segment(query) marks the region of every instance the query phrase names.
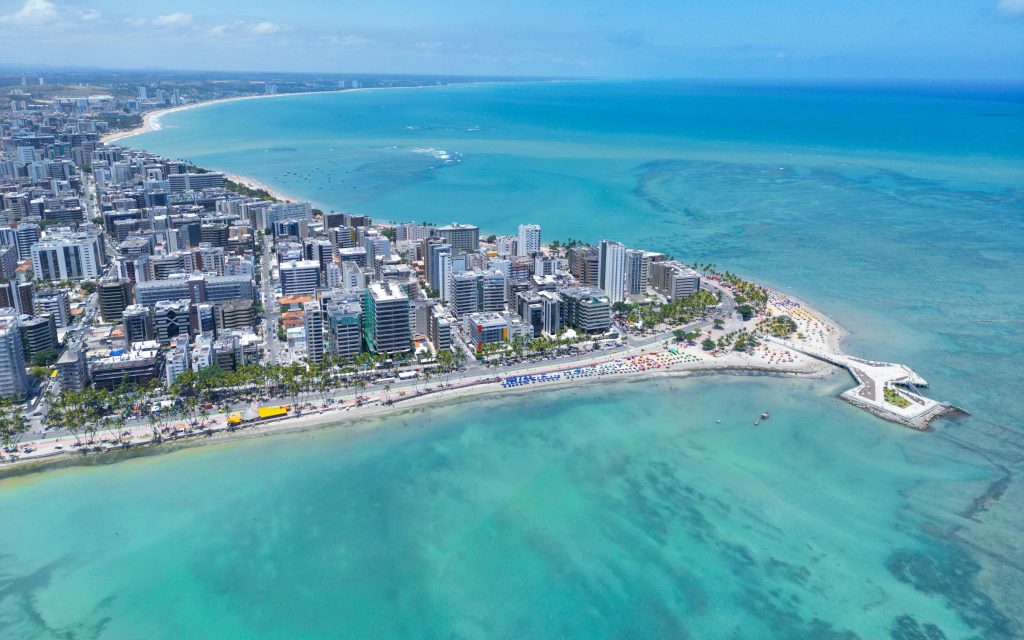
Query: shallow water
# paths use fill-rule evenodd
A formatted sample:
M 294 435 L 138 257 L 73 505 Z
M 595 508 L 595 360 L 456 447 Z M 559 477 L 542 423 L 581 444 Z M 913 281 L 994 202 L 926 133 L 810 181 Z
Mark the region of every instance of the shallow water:
M 0 483 L 0 636 L 17 637 L 319 637 L 1008 638 L 1021 636 L 1024 552 L 1019 357 L 1024 350 L 1020 260 L 1024 244 L 1024 100 L 1020 91 L 970 88 L 884 89 L 699 87 L 664 83 L 509 85 L 386 91 L 237 102 L 165 116 L 163 130 L 134 138 L 132 144 L 260 179 L 327 208 L 359 210 L 384 219 L 476 222 L 489 232 L 510 233 L 521 220 L 541 223 L 546 238 L 611 238 L 752 275 L 807 299 L 850 329 L 850 351 L 911 364 L 931 383 L 931 395 L 967 407 L 974 415 L 921 435 L 877 420 L 834 398 L 849 382 L 845 375 L 821 381 L 734 377 L 619 385 L 474 403 L 385 421 L 387 428 L 363 437 L 334 430 L 179 452 L 96 468 L 63 470 Z M 770 407 L 774 417 L 763 427 L 752 427 L 752 417 Z

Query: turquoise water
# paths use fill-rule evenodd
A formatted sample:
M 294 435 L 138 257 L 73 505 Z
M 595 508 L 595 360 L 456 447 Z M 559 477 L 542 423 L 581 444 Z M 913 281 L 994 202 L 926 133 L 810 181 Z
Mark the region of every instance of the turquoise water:
M 475 222 L 500 234 L 524 219 L 542 224 L 546 238 L 615 238 L 690 260 L 715 262 L 803 296 L 850 328 L 849 349 L 868 356 L 908 362 L 931 382 L 931 394 L 966 407 L 974 414 L 922 435 L 878 421 L 833 397 L 849 382 L 724 377 L 610 386 L 461 405 L 384 421 L 384 428 L 361 436 L 342 429 L 184 451 L 91 468 L 63 470 L 0 482 L 0 636 L 19 638 L 245 637 L 518 638 L 1020 638 L 1024 575 L 1020 354 L 1024 352 L 1020 261 L 1024 247 L 1024 91 L 992 88 L 702 87 L 664 83 L 471 86 L 297 97 L 219 105 L 165 116 L 163 130 L 133 138 L 132 144 L 263 180 L 329 209 L 362 211 L 383 219 Z M 751 428 L 750 417 L 768 407 L 774 414 L 768 428 Z

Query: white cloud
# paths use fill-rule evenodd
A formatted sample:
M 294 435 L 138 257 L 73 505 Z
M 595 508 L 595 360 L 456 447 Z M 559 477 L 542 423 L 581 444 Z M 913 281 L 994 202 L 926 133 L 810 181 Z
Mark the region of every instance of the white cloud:
M 1024 16 L 1024 0 L 999 0 L 995 7 L 996 11 L 1007 15 L 1020 16 Z
M 187 26 L 192 23 L 193 17 L 191 14 L 180 12 L 175 12 L 158 16 L 151 21 L 154 26 L 169 28 L 174 28 Z
M 271 35 L 279 33 L 286 30 L 285 26 L 266 21 L 255 24 L 250 27 L 250 32 L 255 35 Z
M 340 36 L 335 35 L 327 36 L 322 38 L 323 42 L 330 45 L 349 47 L 358 47 L 370 44 L 373 42 L 371 39 L 356 35 L 350 35 Z
M 0 22 L 9 23 L 20 25 L 39 25 L 56 19 L 58 14 L 56 6 L 48 0 L 26 0 L 25 4 L 18 10 L 12 13 L 0 17 Z
M 94 21 L 99 19 L 103 16 L 100 12 L 94 9 L 85 9 L 80 15 L 80 19 L 84 21 Z

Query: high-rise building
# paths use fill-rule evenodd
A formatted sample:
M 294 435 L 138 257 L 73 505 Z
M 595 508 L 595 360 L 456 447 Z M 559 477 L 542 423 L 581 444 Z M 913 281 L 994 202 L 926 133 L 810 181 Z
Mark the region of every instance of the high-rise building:
M 314 300 L 304 303 L 303 308 L 304 316 L 303 320 L 307 359 L 311 363 L 319 363 L 323 361 L 325 350 L 325 340 L 324 331 L 326 323 L 326 315 L 319 302 Z
M 534 224 L 519 225 L 516 249 L 516 255 L 524 256 L 528 256 L 540 251 L 541 235 L 541 226 Z
M 124 310 L 131 302 L 131 282 L 126 278 L 102 279 L 97 286 L 97 292 L 101 317 L 104 322 L 112 323 L 120 321 Z
M 557 292 L 565 302 L 563 319 L 564 324 L 584 333 L 603 333 L 611 327 L 611 303 L 609 298 L 603 290 L 592 288 L 583 287 L 561 289 Z
M 701 276 L 696 272 L 675 261 L 660 261 L 650 263 L 651 285 L 656 291 L 670 300 L 674 300 L 695 294 L 700 289 Z
M 173 385 L 178 376 L 186 371 L 190 370 L 189 335 L 180 335 L 172 340 L 166 356 L 165 375 L 165 383 L 167 387 Z
M 452 273 L 449 277 L 448 292 L 452 312 L 457 318 L 461 318 L 471 313 L 477 312 L 480 307 L 480 290 L 478 285 L 479 275 L 475 272 Z
M 62 290 L 42 290 L 36 292 L 34 301 L 35 315 L 39 315 L 52 314 L 57 328 L 65 328 L 69 326 L 71 317 L 70 312 L 70 305 L 68 293 Z
M 20 314 L 29 315 L 34 314 L 35 310 L 34 300 L 35 290 L 34 286 L 32 282 L 13 282 L 12 280 L 11 285 L 13 289 L 14 307 Z
M 335 301 L 327 304 L 326 308 L 329 340 L 329 350 L 333 355 L 341 357 L 350 357 L 358 355 L 362 352 L 362 308 L 357 302 Z
M 18 264 L 18 250 L 16 246 L 0 246 L 0 280 L 7 281 L 15 278 L 16 271 Z
M 188 336 L 190 332 L 191 321 L 191 305 L 186 299 L 176 301 L 164 301 L 158 302 L 154 305 L 153 320 L 156 339 L 163 343 L 168 343 L 177 336 L 182 335 Z
M 122 315 L 122 320 L 124 327 L 125 337 L 129 344 L 151 340 L 155 339 L 155 330 L 152 316 L 149 308 L 138 304 L 133 304 L 125 308 Z
M 40 316 L 29 316 L 23 315 L 19 320 L 18 329 L 22 345 L 24 359 L 31 363 L 38 355 L 49 353 L 56 357 L 58 346 L 56 327 L 53 317 L 49 314 Z
M 206 189 L 223 189 L 225 185 L 225 174 L 218 172 L 209 172 L 205 173 L 186 173 L 172 174 L 168 176 L 169 187 L 172 192 L 200 191 Z
M 296 203 L 276 203 L 262 208 L 258 210 L 256 219 L 253 226 L 258 229 L 273 228 L 275 222 L 286 220 L 309 220 L 313 217 L 311 203 L 307 202 L 300 202 Z
M 600 259 L 598 247 L 582 246 L 571 247 L 568 251 L 569 271 L 580 283 L 586 286 L 598 286 L 599 278 L 599 265 Z
M 497 236 L 495 242 L 496 251 L 500 257 L 508 257 L 514 255 L 518 244 L 518 240 L 517 236 L 508 235 L 506 236 Z
M 282 294 L 286 296 L 308 294 L 315 293 L 320 286 L 320 262 L 312 260 L 299 260 L 285 263 L 280 266 L 279 270 Z
M 646 289 L 649 277 L 648 270 L 648 263 L 643 250 L 627 250 L 625 258 L 626 264 L 626 293 L 633 295 L 643 294 Z
M 101 276 L 103 259 L 99 236 L 93 233 L 78 232 L 72 233 L 55 234 L 37 243 L 31 247 L 34 274 L 36 279 L 52 281 L 69 279 L 70 280 L 95 279 Z
M 507 305 L 508 283 L 506 275 L 500 271 L 494 270 L 479 274 L 478 279 L 480 291 L 479 298 L 479 310 L 485 312 L 497 312 L 504 311 Z
M 550 335 L 556 335 L 565 327 L 565 313 L 566 305 L 564 299 L 557 292 L 551 291 L 541 291 L 536 294 L 541 300 L 542 309 L 541 320 L 541 329 L 543 333 Z
M 602 239 L 599 249 L 598 278 L 598 287 L 604 291 L 612 303 L 625 301 L 626 267 L 626 247 L 621 243 Z
M 223 246 L 216 246 L 210 243 L 205 242 L 201 242 L 198 247 L 192 250 L 194 269 L 200 271 L 211 274 L 220 276 L 224 275 L 225 265 L 225 251 Z
M 451 348 L 451 320 L 443 315 L 442 309 L 440 305 L 436 305 L 430 308 L 430 313 L 428 318 L 430 339 L 434 346 L 435 352 Z
M 442 260 L 442 255 L 451 255 L 453 251 L 452 245 L 436 238 L 430 238 L 424 241 L 425 250 L 424 257 L 428 283 L 433 290 L 440 292 L 443 287 L 443 279 L 441 274 L 442 268 L 441 264 Z
M 195 268 L 194 255 L 192 252 L 180 251 L 176 251 L 171 253 L 154 256 L 150 258 L 150 263 L 155 279 L 165 279 L 174 274 L 191 273 Z
M 370 283 L 364 295 L 364 336 L 368 349 L 375 353 L 386 353 L 407 352 L 411 350 L 410 309 L 410 301 L 408 296 L 400 287 L 386 283 Z
M 85 357 L 81 350 L 69 348 L 61 355 L 56 364 L 57 378 L 62 390 L 81 390 L 88 385 L 89 380 Z
M 479 227 L 472 225 L 467 225 L 456 223 L 437 228 L 437 235 L 443 239 L 452 246 L 453 251 L 457 253 L 462 252 L 466 253 L 477 252 L 479 249 L 479 242 L 480 236 Z
M 18 317 L 12 309 L 0 309 L 0 397 L 14 397 L 21 398 L 26 395 L 29 387 L 28 380 L 25 370 L 25 360 L 18 327 Z
M 34 223 L 21 222 L 0 228 L 0 245 L 16 247 L 16 252 L 17 260 L 24 260 L 31 257 L 31 246 L 40 240 L 40 226 Z

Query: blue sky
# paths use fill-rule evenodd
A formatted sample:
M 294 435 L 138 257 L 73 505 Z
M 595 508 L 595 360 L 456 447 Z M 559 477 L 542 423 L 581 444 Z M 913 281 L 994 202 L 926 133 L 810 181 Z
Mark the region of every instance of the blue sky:
M 168 3 L 132 3 L 109 0 L 0 0 L 0 62 L 93 65 L 118 68 L 159 67 L 177 69 L 641 77 L 769 78 L 887 78 L 1024 79 L 1024 0 L 654 0 L 515 0 L 392 1 L 268 0 L 178 0 Z

